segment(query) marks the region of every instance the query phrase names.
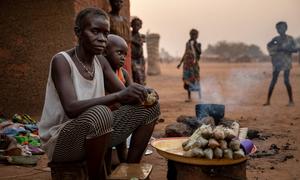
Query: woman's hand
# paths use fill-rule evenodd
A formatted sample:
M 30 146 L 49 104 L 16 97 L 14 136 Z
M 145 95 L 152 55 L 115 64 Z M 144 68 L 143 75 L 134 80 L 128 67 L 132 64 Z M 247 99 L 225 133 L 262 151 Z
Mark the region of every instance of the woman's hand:
M 139 84 L 135 83 L 132 84 L 119 92 L 118 93 L 118 101 L 122 104 L 135 104 L 137 103 L 142 104 L 147 96 L 147 91 L 145 87 Z
M 155 105 L 156 104 L 157 104 L 159 97 L 158 93 L 153 89 L 151 88 L 147 88 L 147 96 L 145 102 L 142 104 L 146 107 L 151 107 Z
M 159 96 L 157 92 L 152 88 L 146 88 L 147 90 L 148 95 L 149 94 L 154 93 L 157 100 L 159 100 Z

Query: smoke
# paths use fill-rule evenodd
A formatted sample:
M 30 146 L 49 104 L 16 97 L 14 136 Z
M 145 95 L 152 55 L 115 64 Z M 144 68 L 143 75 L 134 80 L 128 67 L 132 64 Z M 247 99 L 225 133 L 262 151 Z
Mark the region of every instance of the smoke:
M 223 103 L 224 101 L 224 99 L 222 93 L 223 88 L 221 84 L 220 80 L 215 77 L 210 76 L 200 80 L 201 92 L 201 99 L 199 99 L 199 102 L 203 103 L 203 101 L 209 103 Z M 194 96 L 193 97 L 194 99 Z
M 231 70 L 227 73 L 223 75 L 210 76 L 206 76 L 200 80 L 201 87 L 202 91 L 202 98 L 198 101 L 201 103 L 208 103 L 231 104 L 243 104 L 247 103 L 249 98 L 256 98 L 250 96 L 251 92 L 257 90 L 262 83 L 261 79 L 263 74 L 254 67 L 252 68 L 245 69 L 243 68 L 236 68 Z

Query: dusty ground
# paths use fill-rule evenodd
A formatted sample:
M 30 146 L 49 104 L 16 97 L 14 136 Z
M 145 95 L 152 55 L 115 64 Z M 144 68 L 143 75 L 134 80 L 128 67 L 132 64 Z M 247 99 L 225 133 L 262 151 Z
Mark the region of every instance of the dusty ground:
M 165 121 L 157 125 L 153 137 L 159 137 L 163 136 L 165 126 L 176 121 L 176 118 L 180 115 L 195 115 L 194 108 L 196 103 L 221 103 L 226 105 L 226 111 L 225 116 L 229 118 L 238 120 L 243 127 L 247 127 L 258 130 L 263 132 L 267 139 L 264 140 L 254 139 L 255 144 L 260 151 L 269 149 L 272 144 L 276 144 L 280 148 L 279 153 L 273 156 L 258 158 L 249 158 L 247 165 L 247 175 L 248 179 L 268 179 L 289 180 L 300 179 L 300 152 L 299 148 L 300 138 L 300 66 L 295 63 L 291 75 L 291 80 L 294 93 L 295 107 L 286 107 L 288 100 L 287 93 L 283 82 L 282 73 L 274 91 L 271 106 L 264 107 L 261 105 L 265 102 L 269 83 L 271 79 L 271 63 L 231 64 L 222 64 L 206 63 L 201 65 L 202 100 L 197 100 L 197 96 L 193 93 L 193 102 L 189 103 L 185 103 L 186 93 L 183 89 L 181 78 L 181 70 L 176 69 L 176 64 L 164 64 L 161 66 L 163 75 L 148 77 L 148 85 L 156 89 L 160 93 L 161 112 L 161 116 Z M 50 179 L 50 172 L 48 172 L 46 166 L 47 160 L 44 156 L 36 167 L 4 166 L 0 164 L 0 179 Z M 165 180 L 167 171 L 166 160 L 155 152 L 144 157 L 143 161 L 153 164 L 154 168 L 150 179 L 157 180 Z M 288 144 L 286 151 L 283 147 Z

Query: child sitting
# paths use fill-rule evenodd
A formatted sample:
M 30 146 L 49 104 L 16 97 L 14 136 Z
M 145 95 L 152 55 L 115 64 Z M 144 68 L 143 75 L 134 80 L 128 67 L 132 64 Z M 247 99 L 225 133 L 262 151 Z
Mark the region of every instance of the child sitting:
M 132 82 L 127 71 L 121 66 L 123 66 L 125 61 L 125 57 L 127 56 L 128 47 L 126 41 L 121 37 L 117 35 L 110 34 L 109 36 L 108 34 L 108 39 L 105 56 L 109 63 L 112 69 L 116 74 L 118 78 L 126 87 L 133 83 Z M 116 146 L 119 161 L 123 164 L 126 160 L 127 156 L 127 152 L 126 141 Z M 121 105 L 116 103 L 112 106 L 109 108 L 113 109 L 117 109 Z

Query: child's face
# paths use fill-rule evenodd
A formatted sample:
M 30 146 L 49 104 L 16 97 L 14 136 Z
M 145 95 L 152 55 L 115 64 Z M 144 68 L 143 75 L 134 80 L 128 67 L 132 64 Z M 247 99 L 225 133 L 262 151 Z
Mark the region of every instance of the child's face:
M 111 7 L 116 10 L 120 11 L 122 9 L 123 5 L 123 0 L 112 0 L 111 3 Z
M 112 44 L 110 47 L 109 45 L 107 53 L 108 61 L 110 62 L 111 66 L 114 70 L 118 69 L 124 65 L 125 59 L 125 58 L 127 55 L 128 48 L 127 45 L 122 43 L 123 44 L 115 45 L 117 44 Z
M 286 26 L 281 24 L 282 25 L 279 25 L 276 27 L 277 31 L 280 35 L 284 35 L 285 34 L 287 29 Z
M 190 36 L 192 40 L 196 40 L 198 37 L 198 33 L 196 32 L 191 32 Z
M 133 31 L 138 32 L 142 27 L 142 23 L 139 21 L 137 20 L 132 23 L 132 27 Z

